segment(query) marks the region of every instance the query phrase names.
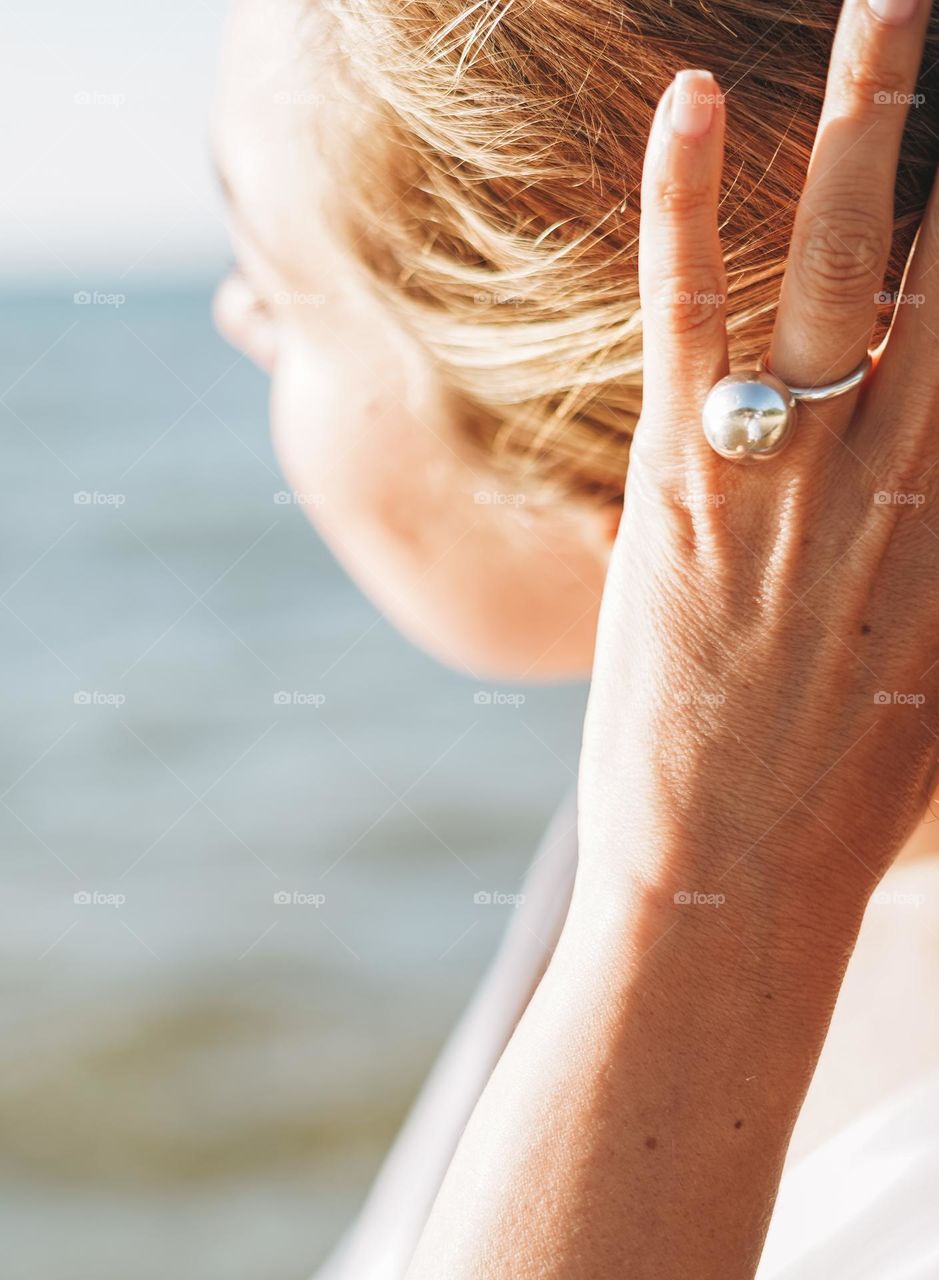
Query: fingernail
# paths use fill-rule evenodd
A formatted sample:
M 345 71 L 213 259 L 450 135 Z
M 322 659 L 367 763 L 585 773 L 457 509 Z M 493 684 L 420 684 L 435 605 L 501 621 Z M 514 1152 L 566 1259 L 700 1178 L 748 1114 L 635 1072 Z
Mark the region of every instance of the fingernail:
M 898 25 L 908 21 L 914 16 L 921 0 L 868 0 L 870 9 L 876 17 L 889 24 Z
M 671 124 L 676 133 L 686 137 L 701 137 L 707 133 L 712 123 L 717 95 L 717 86 L 711 72 L 703 70 L 683 70 L 676 75 L 673 87 L 671 111 Z

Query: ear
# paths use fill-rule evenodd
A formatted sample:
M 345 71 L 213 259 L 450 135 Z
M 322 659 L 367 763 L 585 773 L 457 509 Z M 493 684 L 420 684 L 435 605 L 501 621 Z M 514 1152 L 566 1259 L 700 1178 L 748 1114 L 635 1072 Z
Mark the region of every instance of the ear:
M 601 509 L 601 515 L 606 547 L 610 549 L 615 541 L 623 513 L 623 502 L 607 503 Z
M 621 502 L 613 501 L 581 508 L 580 517 L 583 537 L 592 554 L 605 563 L 609 556 L 614 544 L 623 513 L 623 506 Z

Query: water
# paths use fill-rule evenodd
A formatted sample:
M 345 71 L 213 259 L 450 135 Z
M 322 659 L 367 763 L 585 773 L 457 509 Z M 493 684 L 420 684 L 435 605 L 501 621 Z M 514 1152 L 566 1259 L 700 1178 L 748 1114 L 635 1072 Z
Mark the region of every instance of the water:
M 476 705 L 476 684 L 442 669 L 394 634 L 333 563 L 296 506 L 274 502 L 281 483 L 266 437 L 264 379 L 210 332 L 207 290 L 128 292 L 124 305 L 75 304 L 71 285 L 0 302 L 3 453 L 7 475 L 0 571 L 5 734 L 0 741 L 2 1068 L 0 1075 L 0 1220 L 6 1280 L 304 1280 L 353 1212 L 427 1066 L 497 943 L 508 909 L 475 907 L 477 888 L 515 889 L 546 817 L 572 780 L 583 694 L 578 689 L 527 690 L 523 707 Z

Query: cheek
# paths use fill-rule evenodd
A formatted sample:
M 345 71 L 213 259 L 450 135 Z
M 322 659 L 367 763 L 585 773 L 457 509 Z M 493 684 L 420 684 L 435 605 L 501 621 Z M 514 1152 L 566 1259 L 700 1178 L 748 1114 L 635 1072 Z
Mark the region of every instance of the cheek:
M 346 561 L 357 561 L 369 549 L 359 544 L 381 541 L 385 555 L 391 552 L 419 561 L 433 542 L 432 529 L 439 516 L 431 494 L 442 492 L 448 478 L 435 473 L 439 468 L 423 437 L 436 438 L 406 416 L 400 408 L 402 396 L 388 386 L 375 385 L 374 370 L 365 363 L 351 368 L 347 361 L 332 362 L 306 347 L 282 344 L 271 395 L 271 422 L 273 442 L 280 466 L 311 520 Z
M 582 671 L 592 649 L 592 591 L 585 566 L 566 567 L 567 555 L 546 550 L 543 538 L 522 538 L 513 510 L 477 504 L 473 495 L 493 484 L 458 455 L 459 442 L 449 435 L 442 406 L 414 397 L 412 409 L 404 410 L 405 389 L 381 363 L 381 349 L 356 352 L 345 344 L 324 355 L 309 344 L 281 342 L 272 391 L 271 415 L 274 444 L 287 482 L 300 497 L 302 508 L 344 567 L 383 612 L 407 635 L 448 663 L 473 674 L 558 676 Z

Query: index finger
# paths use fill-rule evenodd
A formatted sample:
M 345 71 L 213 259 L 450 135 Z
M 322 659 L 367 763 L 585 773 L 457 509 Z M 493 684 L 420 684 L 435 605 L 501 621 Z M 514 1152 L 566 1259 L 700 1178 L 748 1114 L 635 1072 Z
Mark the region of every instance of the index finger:
M 667 450 L 674 460 L 676 449 L 707 448 L 700 429 L 701 406 L 711 386 L 727 372 L 727 340 L 725 320 L 726 282 L 718 229 L 718 211 L 724 135 L 724 102 L 716 82 L 708 70 L 681 71 L 660 101 L 653 125 L 643 171 L 639 246 L 639 280 L 643 327 L 643 411 L 634 446 L 641 450 Z

